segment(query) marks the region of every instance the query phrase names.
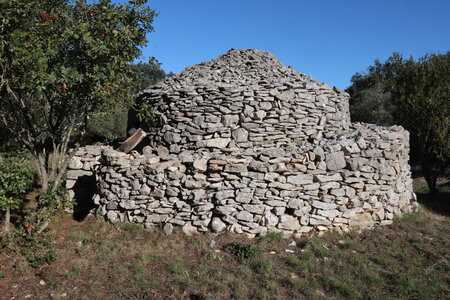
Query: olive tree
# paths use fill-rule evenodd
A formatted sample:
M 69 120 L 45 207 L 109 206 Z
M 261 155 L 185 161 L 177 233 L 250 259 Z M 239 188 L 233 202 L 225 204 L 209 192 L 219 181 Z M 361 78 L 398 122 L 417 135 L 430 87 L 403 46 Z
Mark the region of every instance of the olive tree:
M 363 122 L 376 124 L 386 126 L 394 125 L 394 118 L 396 107 L 392 99 L 392 95 L 387 89 L 386 80 L 382 73 L 383 65 L 379 60 L 375 60 L 374 65 L 369 67 L 366 73 L 359 73 L 359 72 L 352 76 L 351 81 L 352 84 L 346 90 L 350 95 L 350 111 L 352 122 Z
M 352 78 L 352 85 L 346 90 L 351 94 L 350 109 L 352 120 L 376 123 L 382 125 L 400 124 L 409 130 L 412 156 L 420 162 L 424 176 L 431 192 L 435 192 L 437 188 L 437 178 L 446 171 L 449 165 L 450 153 L 450 52 L 443 54 L 428 54 L 416 60 L 412 57 L 406 59 L 399 53 L 395 53 L 384 62 L 376 60 L 373 66 L 369 66 L 367 74 L 356 73 Z
M 123 4 L 114 4 L 109 0 L 0 0 L 0 124 L 20 143 L 27 147 L 33 154 L 36 161 L 36 168 L 42 183 L 42 191 L 57 190 L 71 156 L 67 154 L 69 142 L 74 131 L 83 132 L 90 116 L 94 113 L 132 100 L 131 86 L 137 73 L 128 65 L 141 55 L 141 47 L 147 44 L 146 35 L 154 30 L 152 23 L 157 13 L 146 5 L 146 0 L 132 0 Z
M 410 131 L 411 137 L 411 146 L 419 157 L 424 175 L 431 193 L 437 190 L 437 177 L 444 172 L 449 165 L 450 153 L 450 51 L 445 54 L 428 54 L 416 60 L 412 57 L 404 59 L 400 53 L 394 53 L 384 64 L 383 71 L 389 90 L 398 109 L 397 117 L 400 124 Z

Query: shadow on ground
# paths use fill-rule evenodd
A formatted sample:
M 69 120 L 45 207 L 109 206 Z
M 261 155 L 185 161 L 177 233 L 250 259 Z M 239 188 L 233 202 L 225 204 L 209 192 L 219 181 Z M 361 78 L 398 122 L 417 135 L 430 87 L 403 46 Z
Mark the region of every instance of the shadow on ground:
M 446 183 L 446 184 L 439 186 L 439 190 L 436 194 L 431 194 L 426 191 L 416 191 L 419 203 L 423 206 L 432 211 L 438 214 L 446 216 L 450 216 L 450 183 Z

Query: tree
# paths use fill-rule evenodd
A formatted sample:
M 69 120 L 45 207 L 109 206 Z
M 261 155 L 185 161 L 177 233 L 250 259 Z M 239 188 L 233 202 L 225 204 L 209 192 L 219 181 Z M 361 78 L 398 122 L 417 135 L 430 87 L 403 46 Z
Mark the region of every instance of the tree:
M 138 78 L 135 82 L 133 88 L 133 92 L 137 93 L 141 91 L 160 80 L 166 78 L 166 72 L 161 68 L 161 64 L 155 59 L 157 58 L 151 57 L 147 63 L 140 62 L 136 64 L 132 64 L 131 67 L 139 74 Z
M 83 141 L 92 142 L 105 142 L 109 143 L 124 139 L 127 134 L 127 124 L 129 111 L 134 109 L 127 106 L 116 106 L 93 115 L 89 118 L 85 136 L 84 137 Z M 136 94 L 144 89 L 160 80 L 166 78 L 166 72 L 161 68 L 161 64 L 153 57 L 147 62 L 140 62 L 136 64 L 130 64 L 129 67 L 138 74 L 132 85 L 132 91 Z M 132 106 L 137 107 L 137 105 Z
M 134 92 L 137 94 L 149 86 L 161 80 L 173 75 L 173 73 L 166 74 L 162 68 L 161 70 L 161 64 L 153 57 L 149 59 L 148 63 L 144 63 L 140 62 L 130 66 L 139 73 L 139 79 L 135 83 L 133 87 Z M 141 127 L 144 120 L 148 121 L 153 119 L 155 110 L 153 106 L 147 102 L 143 101 L 141 97 L 137 96 L 133 107 L 128 110 L 127 121 L 127 128 L 126 130 L 128 134 L 133 134 L 137 128 Z
M 390 91 L 399 111 L 397 117 L 401 125 L 410 131 L 411 137 L 411 144 L 420 159 L 423 172 L 431 193 L 437 191 L 437 178 L 449 167 L 450 149 L 450 50 L 445 54 L 428 54 L 415 61 L 412 56 L 408 59 L 404 59 L 400 53 L 394 53 L 384 64 L 383 71 Z
M 437 178 L 449 167 L 450 147 L 450 137 L 449 133 L 450 121 L 450 51 L 445 54 L 428 54 L 415 61 L 413 57 L 405 60 L 400 53 L 395 53 L 384 63 L 376 60 L 374 66 L 370 66 L 367 74 L 356 73 L 352 78 L 352 85 L 346 90 L 351 94 L 350 107 L 353 120 L 376 123 L 382 125 L 391 125 L 395 123 L 402 125 L 410 132 L 411 153 L 420 163 L 426 180 L 431 192 L 435 192 L 437 188 Z
M 154 30 L 152 23 L 157 13 L 146 5 L 146 0 L 132 0 L 124 4 L 112 4 L 110 0 L 97 0 L 93 1 L 79 0 L 0 0 L 0 102 L 0 122 L 20 143 L 24 145 L 34 154 L 38 173 L 42 183 L 43 192 L 57 189 L 70 158 L 67 154 L 69 140 L 74 130 L 84 132 L 89 116 L 98 111 L 105 110 L 110 107 L 132 101 L 131 87 L 137 73 L 128 65 L 141 55 L 141 47 L 147 43 L 146 34 Z
M 366 74 L 357 73 L 351 77 L 352 85 L 345 90 L 350 94 L 350 111 L 352 122 L 363 122 L 376 124 L 386 126 L 394 125 L 394 114 L 396 107 L 393 101 L 390 93 L 387 89 L 385 79 L 381 73 L 381 71 L 383 66 L 377 59 L 374 66 L 370 66 Z

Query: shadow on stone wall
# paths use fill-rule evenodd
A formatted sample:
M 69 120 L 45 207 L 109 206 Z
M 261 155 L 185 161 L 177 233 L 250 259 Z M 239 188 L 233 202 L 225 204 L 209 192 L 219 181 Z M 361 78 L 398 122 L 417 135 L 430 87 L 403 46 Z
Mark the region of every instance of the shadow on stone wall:
M 73 188 L 72 189 L 74 193 L 74 198 L 76 202 L 73 215 L 74 219 L 78 221 L 82 221 L 89 213 L 92 209 L 96 207 L 93 198 L 97 191 L 95 175 L 85 175 L 78 178 Z

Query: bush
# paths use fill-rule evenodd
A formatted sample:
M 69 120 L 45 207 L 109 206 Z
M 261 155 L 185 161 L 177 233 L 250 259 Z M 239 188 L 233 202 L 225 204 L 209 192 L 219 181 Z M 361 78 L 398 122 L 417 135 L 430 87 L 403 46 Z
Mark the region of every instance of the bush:
M 127 122 L 128 118 L 128 114 L 127 110 L 123 109 L 115 109 L 108 112 L 99 113 L 94 115 L 89 119 L 86 134 L 86 143 L 103 142 L 108 143 L 119 140 L 124 140 L 126 136 Z
M 24 152 L 20 152 L 13 156 L 11 155 L 0 159 L 0 211 L 5 212 L 5 224 L 3 233 L 3 237 L 7 237 L 9 234 L 10 212 L 19 208 L 23 200 L 23 196 L 32 186 L 35 174 L 31 167 L 29 156 Z
M 8 156 L 0 159 L 0 210 L 2 211 L 18 209 L 23 200 L 22 198 L 25 193 L 32 187 L 35 174 L 31 166 L 29 157 L 25 152 L 20 152 L 15 155 Z
M 262 250 L 260 247 L 245 243 L 238 241 L 240 242 L 234 242 L 228 245 L 227 248 L 232 255 L 239 261 L 241 262 L 245 260 L 252 259 L 258 257 L 262 255 Z

